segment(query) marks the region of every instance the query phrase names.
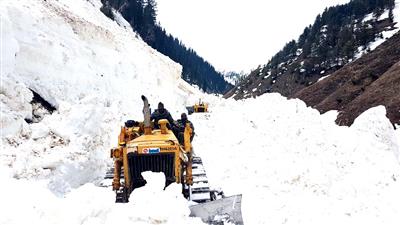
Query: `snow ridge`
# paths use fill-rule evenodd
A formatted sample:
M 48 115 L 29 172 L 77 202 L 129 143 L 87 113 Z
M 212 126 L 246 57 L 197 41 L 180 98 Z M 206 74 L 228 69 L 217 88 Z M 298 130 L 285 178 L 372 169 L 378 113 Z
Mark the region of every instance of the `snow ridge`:
M 206 116 L 196 114 L 193 119 L 197 135 L 194 140 L 195 151 L 202 156 L 205 168 L 212 172 L 208 177 L 211 184 L 224 190 L 227 195 L 243 193 L 243 216 L 245 223 L 254 224 L 396 224 L 399 211 L 396 206 L 400 198 L 400 184 L 399 143 L 392 125 L 386 117 L 386 109 L 382 106 L 373 108 L 360 115 L 351 127 L 340 127 L 334 123 L 338 112 L 332 111 L 320 115 L 318 111 L 306 106 L 304 102 L 297 99 L 289 100 L 277 94 L 266 94 L 255 99 L 249 99 L 242 101 L 227 100 L 211 104 L 212 113 Z

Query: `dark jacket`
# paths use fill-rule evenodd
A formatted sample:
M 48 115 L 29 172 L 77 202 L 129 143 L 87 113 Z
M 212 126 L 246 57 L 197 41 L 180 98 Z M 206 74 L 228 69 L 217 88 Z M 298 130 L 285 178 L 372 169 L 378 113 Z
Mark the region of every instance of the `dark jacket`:
M 174 125 L 174 121 L 171 115 L 168 111 L 169 110 L 164 109 L 164 111 L 162 113 L 157 109 L 152 113 L 150 118 L 152 122 L 154 119 L 154 128 L 156 129 L 160 129 L 158 122 L 159 120 L 163 119 L 167 119 L 170 125 L 169 127 L 173 126 Z
M 178 121 L 177 119 L 177 124 L 179 132 L 182 132 L 183 133 L 185 129 L 186 123 L 187 122 L 189 123 L 192 130 L 191 140 L 192 142 L 195 133 L 194 131 L 194 127 L 192 122 L 188 120 L 184 121 L 180 119 Z

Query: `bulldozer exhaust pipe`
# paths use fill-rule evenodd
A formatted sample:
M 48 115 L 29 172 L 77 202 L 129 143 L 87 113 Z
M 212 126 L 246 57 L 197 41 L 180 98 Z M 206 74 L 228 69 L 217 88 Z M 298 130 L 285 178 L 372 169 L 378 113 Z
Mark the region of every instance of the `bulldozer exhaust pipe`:
M 144 134 L 146 135 L 150 135 L 152 133 L 150 117 L 151 115 L 150 111 L 150 107 L 147 98 L 143 95 L 142 94 L 141 98 L 143 102 L 144 106 L 143 106 L 144 124 Z

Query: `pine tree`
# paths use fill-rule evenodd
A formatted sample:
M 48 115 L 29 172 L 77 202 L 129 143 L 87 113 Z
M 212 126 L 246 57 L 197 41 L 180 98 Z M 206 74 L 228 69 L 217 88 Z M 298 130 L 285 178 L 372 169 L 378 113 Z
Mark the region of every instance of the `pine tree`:
M 144 17 L 146 22 L 150 24 L 155 25 L 156 23 L 156 15 L 157 17 L 156 8 L 156 1 L 154 0 L 146 0 L 146 2 L 144 4 L 143 13 L 143 17 Z
M 389 9 L 389 19 L 392 24 L 394 21 L 393 9 L 391 9 L 393 8 Z
M 141 35 L 144 40 L 151 45 L 155 44 L 156 39 L 155 35 L 156 17 L 156 4 L 155 0 L 146 0 L 144 4 L 143 13 L 143 18 L 144 22 L 142 26 L 142 30 Z

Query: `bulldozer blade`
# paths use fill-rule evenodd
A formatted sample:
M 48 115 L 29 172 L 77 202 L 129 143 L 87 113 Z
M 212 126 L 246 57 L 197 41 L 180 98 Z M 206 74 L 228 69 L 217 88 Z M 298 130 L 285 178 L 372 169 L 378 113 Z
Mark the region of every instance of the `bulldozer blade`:
M 191 212 L 190 216 L 196 217 L 200 217 L 203 222 L 211 224 L 223 224 L 224 221 L 238 225 L 243 225 L 243 222 L 241 210 L 241 204 L 242 194 L 236 195 L 204 203 L 202 203 L 195 205 L 189 207 Z

